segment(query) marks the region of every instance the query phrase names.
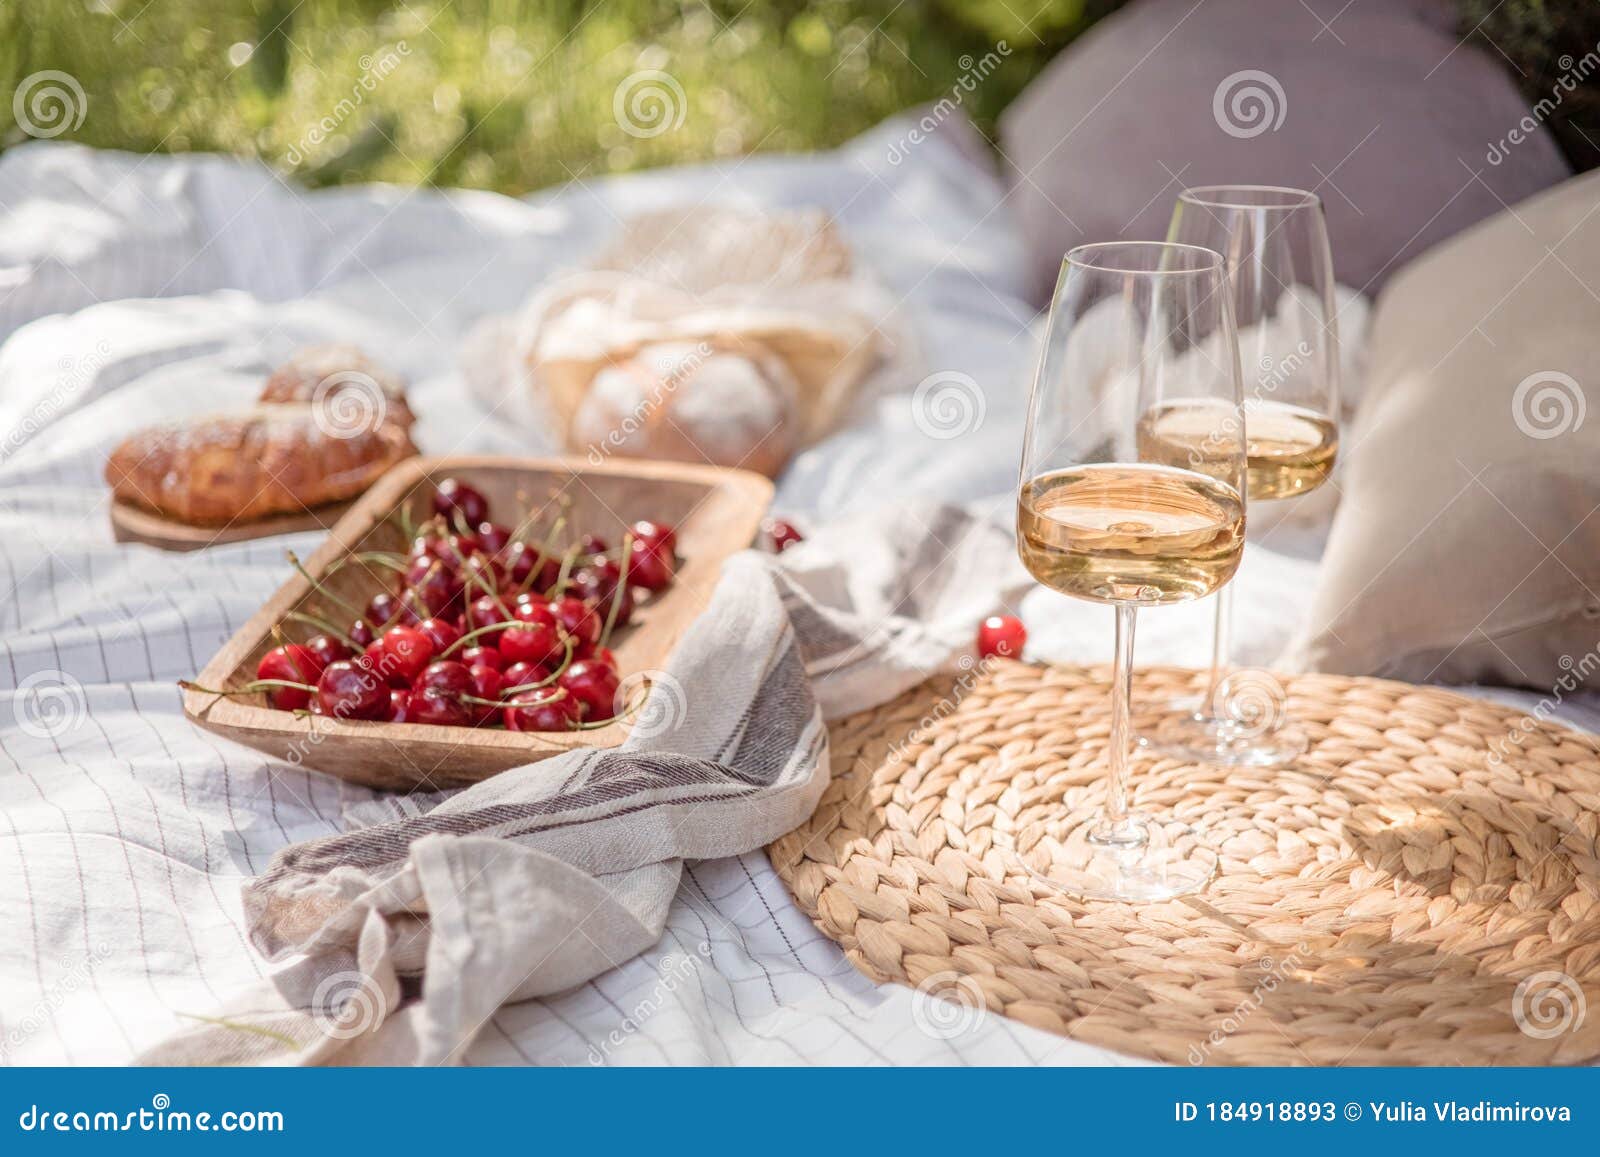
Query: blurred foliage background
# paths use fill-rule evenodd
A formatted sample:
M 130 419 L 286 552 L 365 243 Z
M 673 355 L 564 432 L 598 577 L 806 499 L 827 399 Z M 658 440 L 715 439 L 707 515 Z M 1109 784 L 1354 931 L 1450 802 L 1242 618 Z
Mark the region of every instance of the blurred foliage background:
M 563 180 L 672 162 L 836 145 L 902 108 L 948 95 L 957 80 L 1004 39 L 1008 55 L 972 92 L 965 108 L 991 134 L 997 114 L 1066 43 L 1120 3 L 1114 0 L 476 0 L 0 0 L 0 92 L 45 69 L 68 73 L 87 95 L 88 116 L 64 138 L 137 151 L 213 150 L 255 156 L 312 185 L 371 179 L 488 188 L 515 194 Z M 1562 53 L 1581 57 L 1600 41 L 1600 3 L 1584 0 L 1461 0 L 1462 34 L 1491 38 L 1533 100 L 1547 94 Z M 682 126 L 661 135 L 628 133 L 612 108 L 624 78 L 651 70 L 668 73 L 684 93 Z M 1586 93 L 1559 109 L 1558 133 L 1575 159 L 1599 137 L 1595 98 Z M 25 139 L 9 101 L 0 103 L 0 147 Z

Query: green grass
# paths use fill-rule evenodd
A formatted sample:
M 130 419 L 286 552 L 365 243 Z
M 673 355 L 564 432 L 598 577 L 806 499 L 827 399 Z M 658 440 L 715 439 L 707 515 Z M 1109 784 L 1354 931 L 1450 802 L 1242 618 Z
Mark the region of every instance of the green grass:
M 1055 53 L 1117 0 L 606 0 L 0 0 L 0 93 L 10 94 L 47 69 L 67 74 L 83 92 L 82 121 L 61 137 L 141 152 L 219 151 L 257 157 L 311 185 L 371 180 L 490 188 L 515 194 L 565 180 L 668 163 L 834 146 L 909 105 L 941 99 L 1003 39 L 1007 49 L 963 103 L 983 130 Z M 1461 0 L 1464 29 L 1492 39 L 1533 99 L 1545 95 L 1562 52 L 1582 56 L 1600 35 L 1593 0 Z M 666 110 L 672 127 L 658 133 L 630 134 L 615 113 L 619 85 L 642 71 L 655 74 L 668 104 L 641 103 L 641 113 Z M 1553 126 L 1581 168 L 1600 160 L 1578 157 L 1600 134 L 1600 77 L 1567 102 Z M 13 119 L 14 102 L 0 100 L 0 148 L 28 138 Z
M 365 180 L 481 187 L 516 193 L 581 176 L 684 161 L 835 145 L 907 106 L 947 95 L 966 70 L 1005 40 L 1007 51 L 970 97 L 968 107 L 985 125 L 1088 19 L 1082 0 L 1009 0 L 1009 8 L 1038 15 L 1027 29 L 997 0 L 907 0 L 899 5 L 848 0 L 678 3 L 667 0 L 549 0 L 538 5 L 497 0 L 305 0 L 98 0 L 28 0 L 26 18 L 0 16 L 0 91 L 9 92 L 41 69 L 73 76 L 87 97 L 82 124 L 62 137 L 137 151 L 217 150 L 260 158 L 312 185 Z M 669 106 L 670 129 L 630 134 L 614 114 L 619 85 L 644 70 L 653 73 L 670 106 L 640 105 L 642 116 Z M 0 142 L 25 140 L 8 104 L 0 109 Z

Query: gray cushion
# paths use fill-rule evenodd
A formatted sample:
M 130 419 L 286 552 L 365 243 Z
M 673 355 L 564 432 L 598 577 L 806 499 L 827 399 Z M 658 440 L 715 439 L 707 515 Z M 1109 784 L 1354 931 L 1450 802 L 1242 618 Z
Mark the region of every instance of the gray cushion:
M 1326 205 L 1336 271 L 1340 282 L 1372 292 L 1409 257 L 1571 174 L 1546 129 L 1518 130 L 1530 110 L 1506 74 L 1506 63 L 1471 45 L 1460 45 L 1452 29 L 1454 5 L 1395 0 L 1216 0 L 1144 0 L 1106 19 L 1062 53 L 1001 117 L 1001 140 L 1014 186 L 1010 200 L 1033 255 L 1035 287 L 1045 300 L 1065 249 L 1085 241 L 1162 238 L 1174 199 L 1183 186 L 1218 183 L 1279 184 L 1318 190 Z

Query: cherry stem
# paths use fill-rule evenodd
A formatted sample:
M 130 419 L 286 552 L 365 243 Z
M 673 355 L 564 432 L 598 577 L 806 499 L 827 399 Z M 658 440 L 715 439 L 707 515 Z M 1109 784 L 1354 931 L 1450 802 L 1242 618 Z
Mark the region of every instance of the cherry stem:
M 579 547 L 572 547 L 563 555 L 563 562 L 556 582 L 546 593 L 546 597 L 552 599 L 560 597 L 568 583 L 570 574 L 576 561 L 579 551 Z
M 189 680 L 179 680 L 177 685 L 186 690 L 193 690 L 221 696 L 229 696 L 255 694 L 266 688 L 277 687 L 291 688 L 314 693 L 317 689 L 315 685 L 286 680 L 270 679 L 255 679 L 238 688 L 231 690 L 211 688 Z
M 362 650 L 350 636 L 341 631 L 330 622 L 312 614 L 299 611 L 291 611 L 286 614 L 285 619 L 305 623 L 335 638 L 346 646 L 356 651 Z
M 619 581 L 611 596 L 610 604 L 598 645 L 605 648 L 608 644 L 619 610 L 626 595 L 631 559 L 631 547 L 634 535 L 629 531 L 623 535 Z
M 336 595 L 308 572 L 294 551 L 287 551 L 286 555 L 290 563 L 303 578 L 310 583 L 314 590 L 358 618 L 361 617 L 361 612 L 343 599 Z
M 527 628 L 528 624 L 515 620 L 486 625 L 468 632 L 440 653 L 439 658 L 443 659 L 471 640 L 488 633 L 519 627 Z
M 536 547 L 538 553 L 535 563 L 518 587 L 518 594 L 526 593 L 532 586 L 542 571 L 547 555 L 546 547 L 559 535 L 566 522 L 566 516 L 563 512 L 553 524 L 549 535 L 538 543 Z

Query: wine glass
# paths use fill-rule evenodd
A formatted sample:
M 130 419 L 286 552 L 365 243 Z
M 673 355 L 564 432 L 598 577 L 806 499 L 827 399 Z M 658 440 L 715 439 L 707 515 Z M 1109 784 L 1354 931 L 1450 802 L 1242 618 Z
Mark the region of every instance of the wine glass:
M 1248 501 L 1299 498 L 1319 487 L 1331 474 L 1338 451 L 1339 362 L 1331 255 L 1320 198 L 1310 192 L 1291 188 L 1223 185 L 1187 189 L 1178 197 L 1167 240 L 1210 247 L 1225 255 L 1242 365 L 1253 378 L 1244 395 Z M 1279 766 L 1306 750 L 1306 734 L 1283 714 L 1283 688 L 1267 672 L 1229 670 L 1232 587 L 1218 594 L 1211 671 L 1206 692 L 1157 724 L 1140 742 L 1180 757 L 1228 766 Z M 1187 461 L 1196 435 L 1176 417 L 1153 428 L 1146 453 L 1155 461 Z
M 1056 592 L 1115 607 L 1115 660 L 1103 794 L 1093 783 L 1073 786 L 1072 769 L 1050 781 L 1068 784 L 1037 845 L 1027 849 L 1036 876 L 1069 893 L 1092 899 L 1160 900 L 1201 889 L 1216 870 L 1217 855 L 1191 826 L 1169 815 L 1140 814 L 1129 807 L 1130 695 L 1136 609 L 1198 599 L 1226 584 L 1237 567 L 1244 539 L 1244 449 L 1240 375 L 1223 257 L 1215 251 L 1191 245 L 1137 242 L 1085 245 L 1067 253 L 1053 298 L 1045 342 L 1032 392 L 1021 467 L 1017 521 L 1019 554 L 1033 576 Z M 1150 415 L 1183 411 L 1197 444 L 1182 464 L 1150 461 L 1145 444 Z

